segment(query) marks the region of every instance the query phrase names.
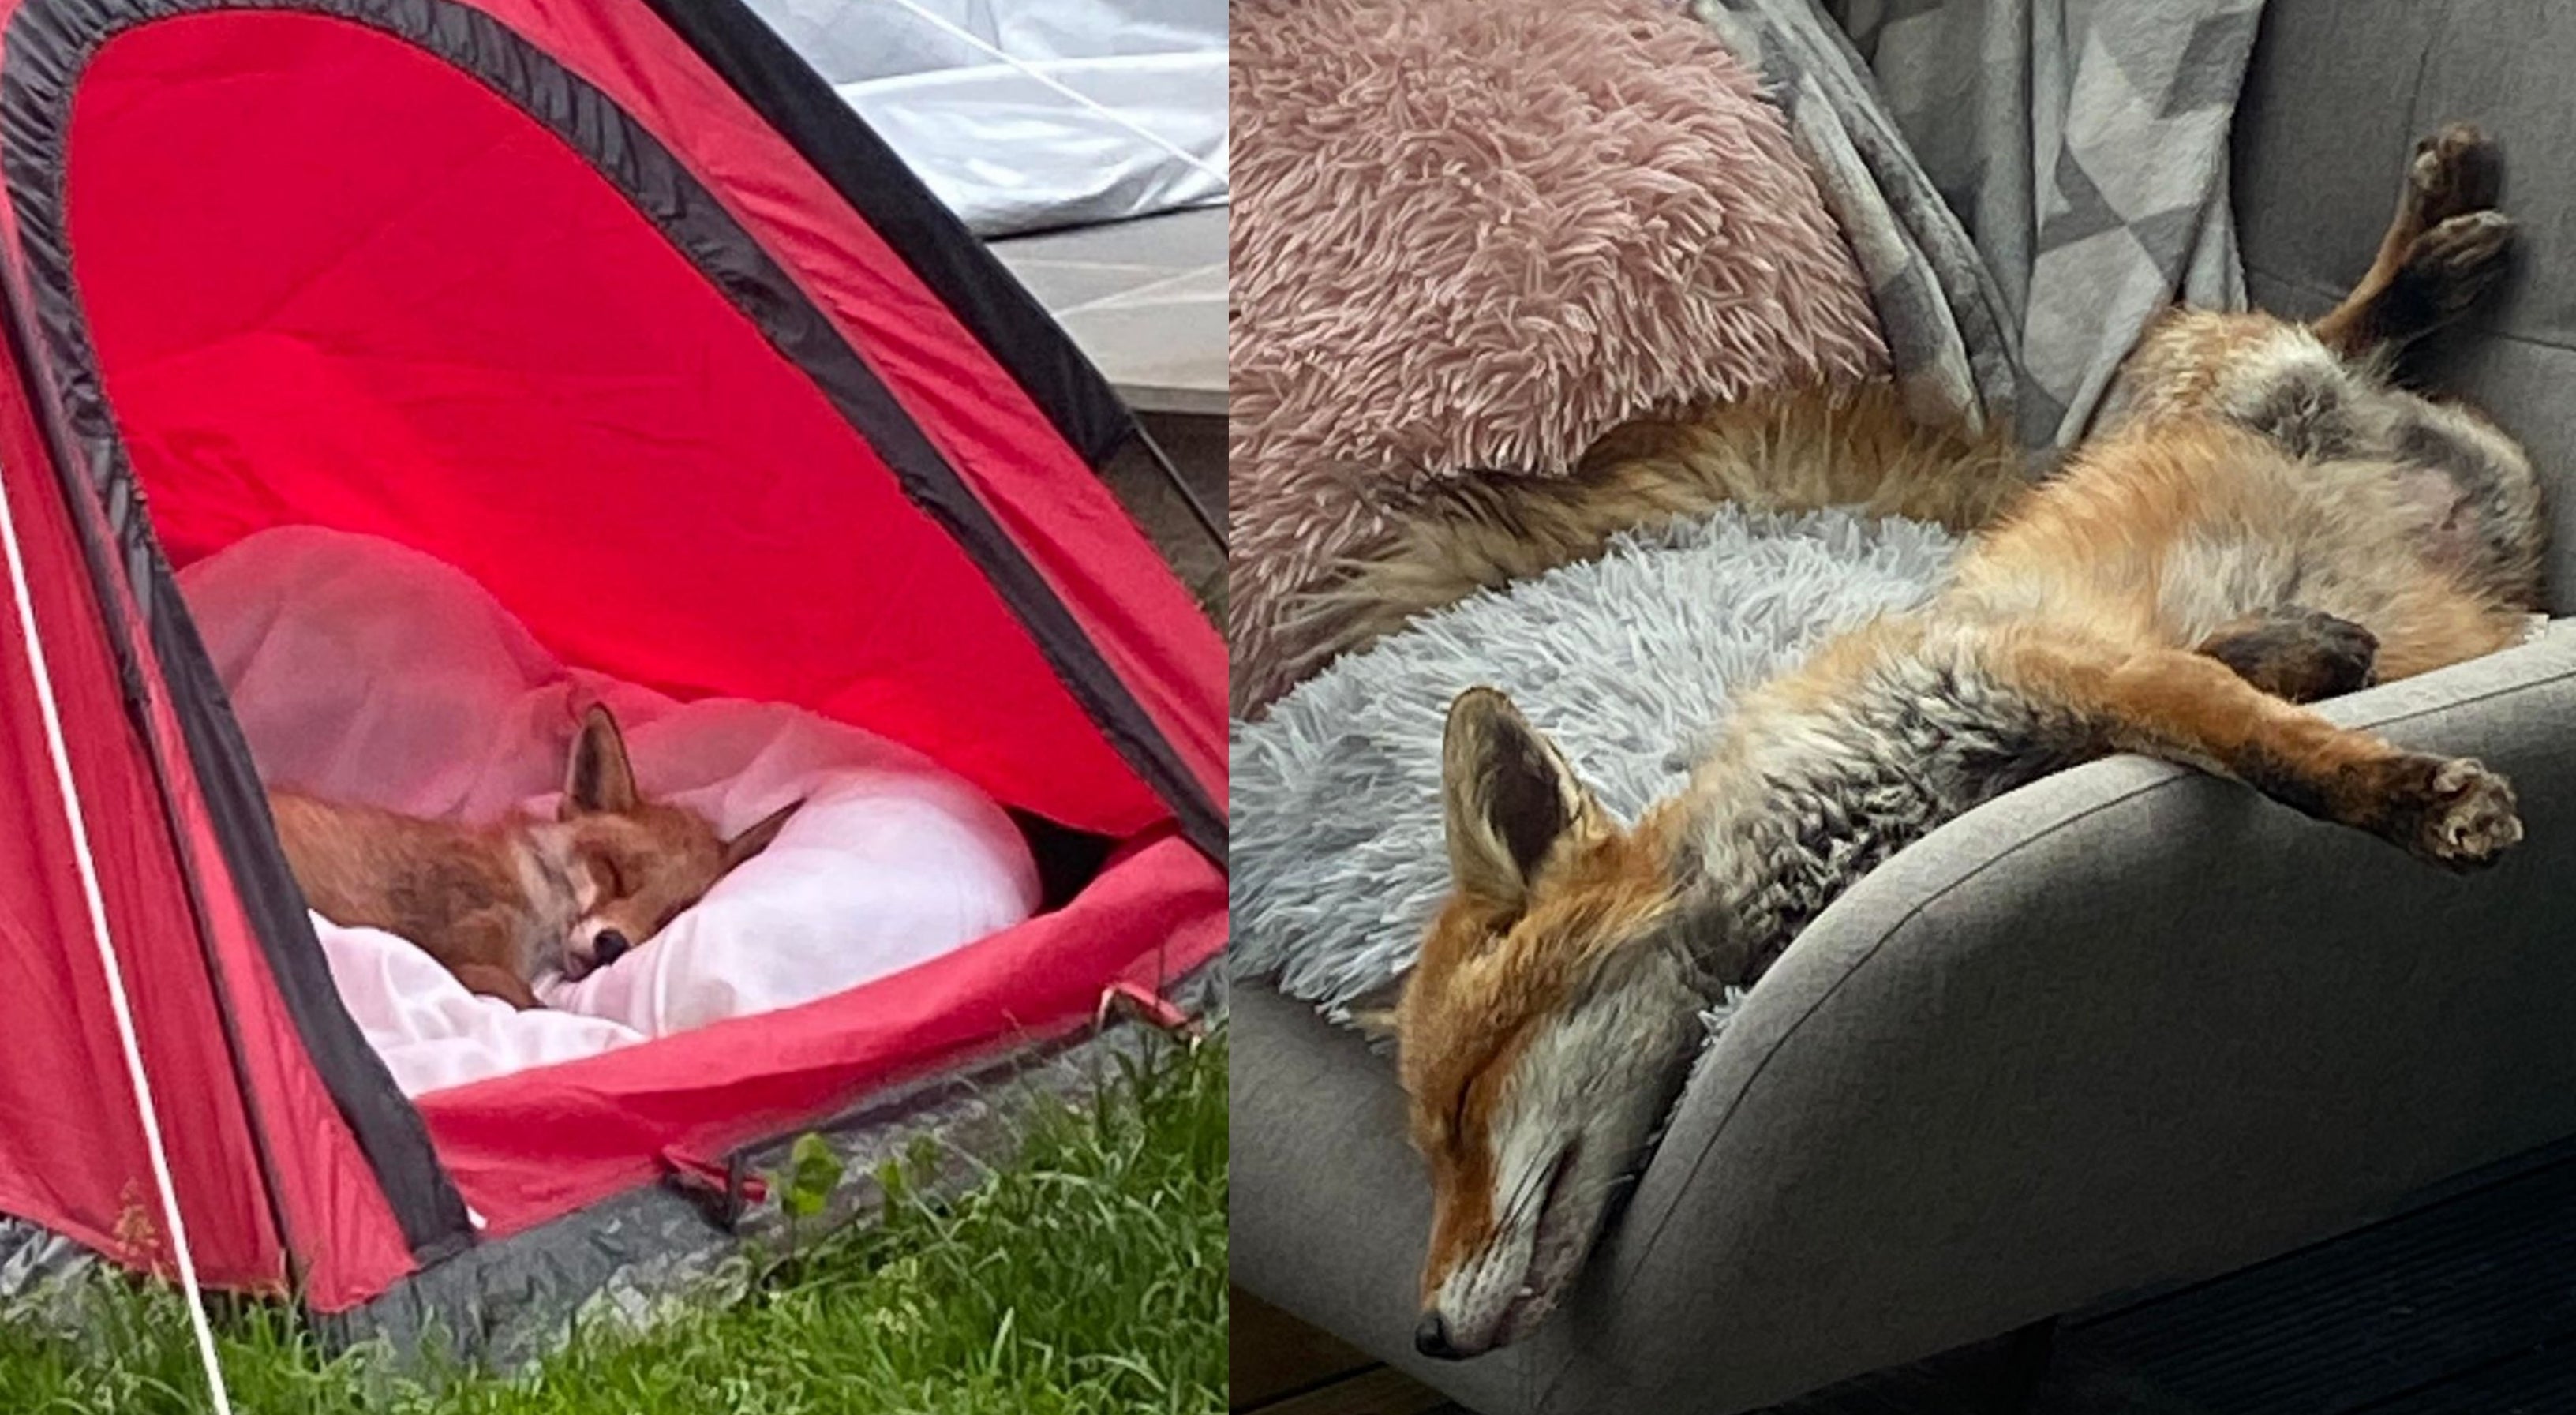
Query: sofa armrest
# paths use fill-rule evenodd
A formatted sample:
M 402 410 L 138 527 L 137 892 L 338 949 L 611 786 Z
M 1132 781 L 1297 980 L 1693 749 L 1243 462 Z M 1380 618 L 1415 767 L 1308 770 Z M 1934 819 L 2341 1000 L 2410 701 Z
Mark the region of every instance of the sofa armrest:
M 2130 1288 L 2220 1272 L 2387 1212 L 2424 1185 L 2576 1131 L 2576 622 L 2560 622 L 2523 647 L 2330 704 L 2329 714 L 2414 746 L 2481 757 L 2516 781 L 2528 831 L 2525 843 L 2489 872 L 2459 878 L 2416 864 L 2361 833 L 2318 825 L 2231 783 L 2132 756 L 2091 764 L 1992 802 L 1901 853 L 1822 914 L 1752 994 L 1697 1069 L 1656 1158 L 1565 1316 L 1573 1331 L 1544 1386 L 1549 1409 L 1724 1396 L 1726 1409 L 1782 1398 L 1828 1378 L 1927 1355 Z

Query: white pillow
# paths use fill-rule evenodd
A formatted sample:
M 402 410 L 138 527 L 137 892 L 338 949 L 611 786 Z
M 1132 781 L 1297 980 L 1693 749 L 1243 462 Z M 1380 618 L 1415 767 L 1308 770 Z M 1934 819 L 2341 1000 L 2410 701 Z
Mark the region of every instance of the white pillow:
M 651 1036 L 808 1001 L 890 974 L 1027 919 L 1039 905 L 1039 879 L 1024 839 L 1007 814 L 982 793 L 903 748 L 792 708 L 727 700 L 682 705 L 627 731 L 628 749 L 645 792 L 697 809 L 729 837 L 791 800 L 805 801 L 766 849 L 738 868 L 652 940 L 576 983 L 552 979 L 538 989 L 550 1006 L 610 1018 Z

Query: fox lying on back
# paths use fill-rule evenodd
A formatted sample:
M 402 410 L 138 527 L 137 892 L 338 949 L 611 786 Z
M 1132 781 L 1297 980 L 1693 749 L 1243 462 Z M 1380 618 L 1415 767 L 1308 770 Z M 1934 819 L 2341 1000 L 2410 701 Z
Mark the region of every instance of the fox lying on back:
M 539 1006 L 530 983 L 548 971 L 577 979 L 646 943 L 728 872 L 766 847 L 798 806 L 790 804 L 729 840 L 694 812 L 640 796 L 617 724 L 605 708 L 591 707 L 573 746 L 558 818 L 549 822 L 517 814 L 481 827 L 420 819 L 373 807 L 331 803 L 284 791 L 270 793 L 270 805 L 288 861 L 310 907 L 339 926 L 380 928 L 415 943 L 449 969 L 467 989 L 527 1008 Z
M 2512 645 L 2539 601 L 2545 521 L 2539 484 L 2522 449 L 2480 416 L 2391 387 L 2382 374 L 2393 349 L 2462 310 L 2498 269 L 2512 225 L 2493 209 L 2498 159 L 2476 132 L 2455 128 L 2422 146 L 2376 263 L 2339 309 L 2309 327 L 2259 315 L 2174 312 L 2131 355 L 2102 435 L 1979 536 L 1935 600 L 1836 637 L 1799 669 L 1743 696 L 1686 789 L 1624 824 L 1601 808 L 1562 753 L 1492 689 L 1470 689 L 1452 705 L 1442 763 L 1454 891 L 1427 937 L 1394 1016 L 1413 1136 L 1429 1165 L 1435 1201 L 1416 1346 L 1452 1360 L 1519 1339 L 1546 1317 L 1586 1258 L 1613 1194 L 1640 1165 L 1702 1037 L 1696 1013 L 1725 986 L 1755 980 L 1834 897 L 1897 850 L 1981 802 L 2048 773 L 2121 750 L 2218 773 L 2317 819 L 2372 833 L 2425 862 L 2460 871 L 2487 865 L 2523 834 L 2510 785 L 2477 761 L 2408 750 L 2301 705 Z

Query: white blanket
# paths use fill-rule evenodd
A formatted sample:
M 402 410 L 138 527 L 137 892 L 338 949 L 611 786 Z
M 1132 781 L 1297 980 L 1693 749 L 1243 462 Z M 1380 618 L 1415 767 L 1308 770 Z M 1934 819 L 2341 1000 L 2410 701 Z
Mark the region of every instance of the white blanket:
M 541 982 L 550 1009 L 524 1013 L 466 991 L 416 947 L 387 933 L 315 921 L 344 1002 L 408 1095 L 485 1079 L 712 1022 L 810 1001 L 891 974 L 1026 919 L 1038 905 L 1037 872 L 1020 831 L 990 798 L 909 748 L 788 706 L 730 700 L 678 703 L 657 693 L 563 667 L 478 586 L 446 564 L 382 540 L 299 526 L 255 535 L 187 569 L 179 579 L 259 766 L 271 785 L 428 816 L 482 821 L 515 807 L 551 813 L 578 710 L 596 699 L 617 714 L 643 791 L 697 809 L 728 835 L 793 799 L 806 801 L 775 841 L 644 946 L 577 983 Z

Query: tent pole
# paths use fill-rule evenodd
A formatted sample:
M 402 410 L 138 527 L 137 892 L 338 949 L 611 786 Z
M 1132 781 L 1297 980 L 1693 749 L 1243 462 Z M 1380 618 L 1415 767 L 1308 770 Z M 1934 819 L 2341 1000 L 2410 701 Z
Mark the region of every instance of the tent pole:
M 1140 420 L 1132 420 L 1131 425 L 1137 438 L 1157 465 L 1167 481 L 1181 497 L 1196 521 L 1221 553 L 1228 552 L 1227 536 L 1224 529 L 1179 471 L 1176 465 Z

